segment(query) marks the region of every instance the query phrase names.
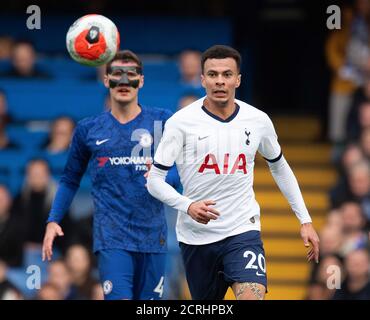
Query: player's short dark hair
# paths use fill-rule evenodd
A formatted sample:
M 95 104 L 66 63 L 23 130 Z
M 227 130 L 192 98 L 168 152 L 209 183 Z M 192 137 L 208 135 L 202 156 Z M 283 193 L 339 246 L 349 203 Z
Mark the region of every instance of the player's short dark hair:
M 241 65 L 242 59 L 240 53 L 236 50 L 231 47 L 223 45 L 214 45 L 206 50 L 202 55 L 201 59 L 201 63 L 202 73 L 204 72 L 204 65 L 206 60 L 209 59 L 220 59 L 231 58 L 235 60 L 236 62 L 238 71 L 240 72 Z
M 108 74 L 108 70 L 109 70 L 113 62 L 118 60 L 126 62 L 134 62 L 142 69 L 143 69 L 143 65 L 141 60 L 135 53 L 130 50 L 124 50 L 117 52 L 117 53 L 111 61 L 106 64 L 106 74 Z

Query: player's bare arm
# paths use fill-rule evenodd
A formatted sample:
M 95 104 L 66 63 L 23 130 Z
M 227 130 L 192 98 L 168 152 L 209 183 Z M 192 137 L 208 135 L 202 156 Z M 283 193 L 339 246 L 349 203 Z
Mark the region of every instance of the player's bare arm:
M 52 250 L 53 244 L 54 241 L 57 236 L 64 236 L 63 230 L 62 229 L 58 223 L 54 222 L 49 222 L 47 225 L 43 242 L 42 251 L 42 261 L 48 260 L 49 262 L 52 258 L 53 252 Z

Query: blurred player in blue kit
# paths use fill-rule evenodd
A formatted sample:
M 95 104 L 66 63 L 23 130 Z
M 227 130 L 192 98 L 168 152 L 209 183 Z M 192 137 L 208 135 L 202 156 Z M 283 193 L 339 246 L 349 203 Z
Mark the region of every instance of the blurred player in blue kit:
M 141 61 L 136 54 L 128 50 L 117 52 L 113 60 L 107 64 L 104 85 L 109 88 L 111 99 L 111 110 L 78 122 L 71 144 L 68 159 L 47 222 L 42 252 L 43 260 L 51 260 L 54 239 L 58 236 L 63 236 L 63 232 L 59 224 L 77 192 L 82 177 L 88 166 L 92 182 L 92 193 L 95 209 L 93 221 L 93 229 L 94 251 L 97 257 L 100 277 L 106 299 L 158 299 L 162 298 L 167 246 L 167 228 L 163 204 L 148 193 L 146 186 L 147 164 L 153 160 L 155 135 L 161 135 L 164 122 L 172 115 L 168 110 L 144 107 L 138 103 L 138 91 L 145 85 Z M 173 171 L 167 182 L 176 187 L 179 182 L 177 172 Z

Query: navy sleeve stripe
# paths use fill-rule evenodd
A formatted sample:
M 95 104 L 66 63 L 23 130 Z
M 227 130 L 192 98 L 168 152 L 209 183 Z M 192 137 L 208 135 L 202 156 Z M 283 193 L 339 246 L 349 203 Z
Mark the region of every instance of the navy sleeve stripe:
M 158 163 L 154 163 L 153 165 L 158 168 L 162 170 L 164 170 L 169 171 L 167 170 L 171 169 L 171 167 L 162 165 Z
M 279 155 L 279 156 L 274 159 L 270 159 L 264 158 L 265 160 L 271 163 L 272 163 L 276 162 L 281 159 L 282 155 L 282 150 Z

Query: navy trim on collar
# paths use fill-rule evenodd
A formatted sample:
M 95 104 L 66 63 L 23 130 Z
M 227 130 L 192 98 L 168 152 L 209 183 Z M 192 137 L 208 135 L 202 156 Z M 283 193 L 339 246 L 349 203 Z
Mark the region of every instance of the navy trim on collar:
M 205 106 L 203 104 L 202 109 L 203 111 L 216 120 L 221 121 L 219 122 L 227 123 L 233 120 L 237 115 L 240 109 L 239 105 L 236 102 L 235 105 L 236 107 L 232 115 L 230 115 L 227 119 L 223 119 L 207 110 Z

